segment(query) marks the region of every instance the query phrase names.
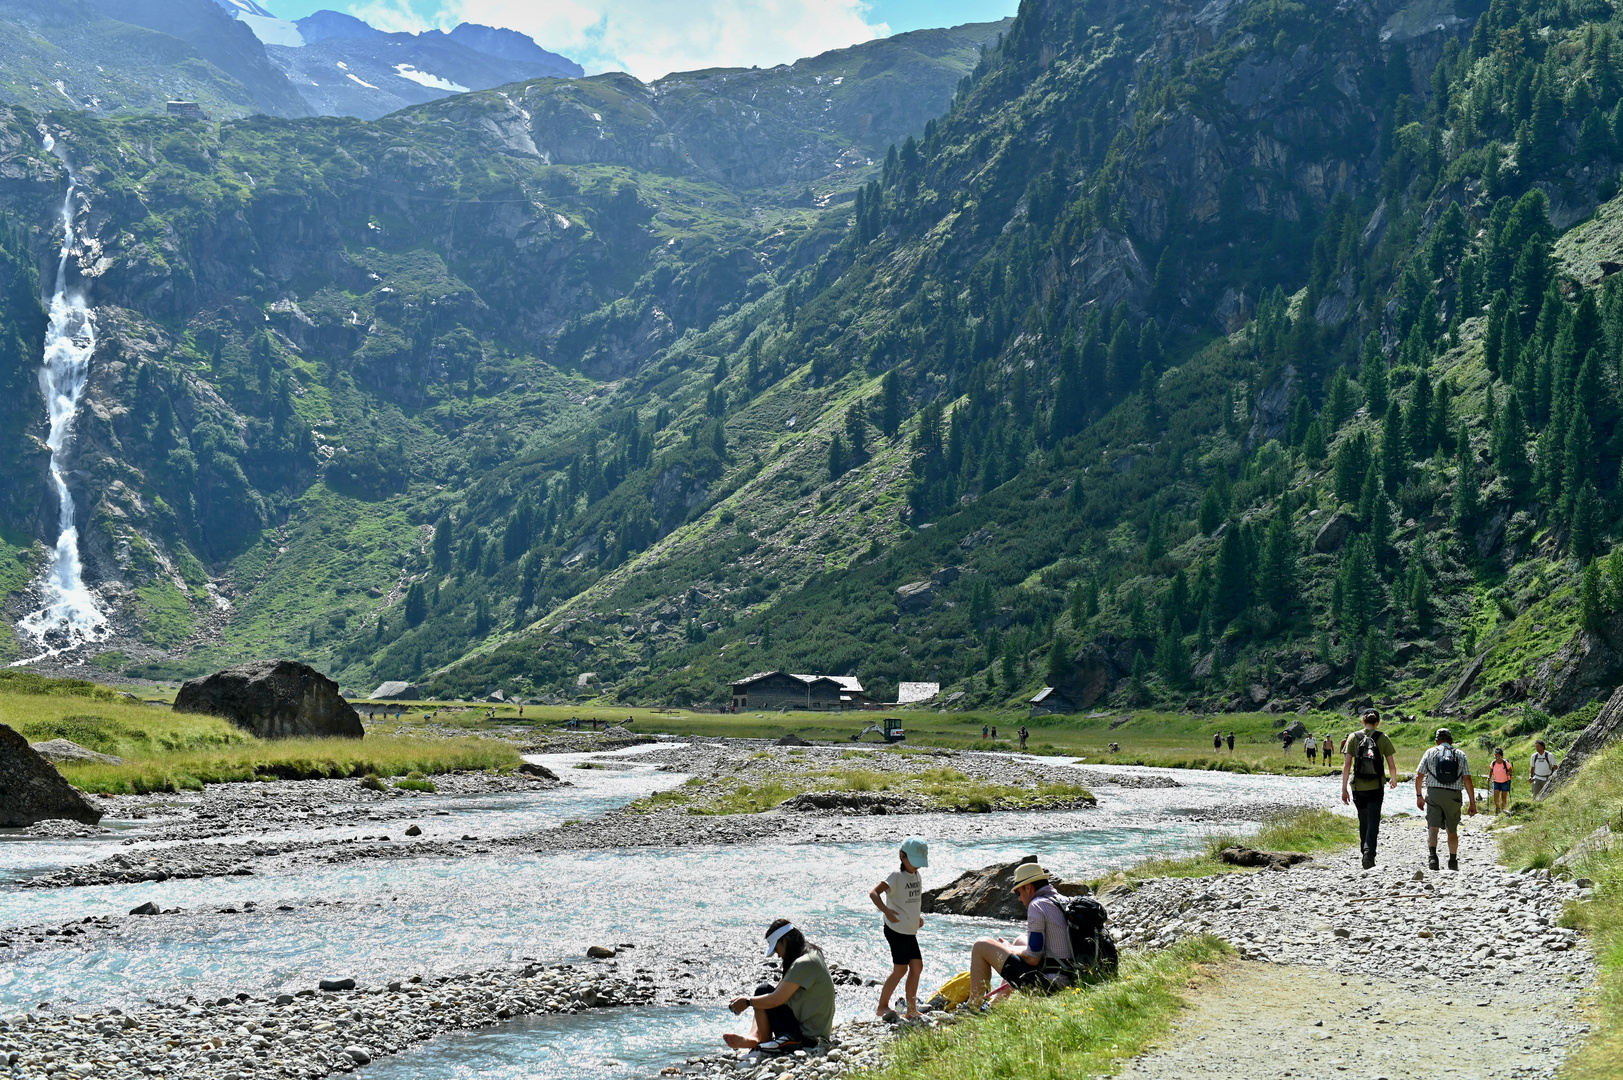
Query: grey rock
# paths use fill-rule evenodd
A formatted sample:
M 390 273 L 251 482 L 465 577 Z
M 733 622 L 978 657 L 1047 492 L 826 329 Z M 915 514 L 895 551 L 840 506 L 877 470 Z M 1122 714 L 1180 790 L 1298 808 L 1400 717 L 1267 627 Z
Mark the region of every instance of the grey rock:
M 914 613 L 927 610 L 933 602 L 936 594 L 936 583 L 932 581 L 920 581 L 907 584 L 896 589 L 896 603 L 898 610 L 907 613 Z
M 1329 553 L 1340 549 L 1356 523 L 1352 515 L 1342 512 L 1337 512 L 1321 526 L 1315 535 L 1313 545 L 1314 551 L 1321 553 Z
M 125 760 L 116 756 L 99 753 L 65 739 L 56 739 L 38 743 L 30 744 L 32 749 L 42 757 L 54 763 L 92 763 L 116 765 L 123 764 Z
M 788 733 L 774 743 L 778 746 L 799 747 L 803 747 L 812 745 L 810 742 L 793 733 Z
M 422 836 L 422 830 L 419 825 L 414 824 L 407 827 L 404 831 L 404 835 L 411 837 Z
M 131 909 L 129 914 L 133 916 L 150 916 L 160 914 L 160 908 L 154 903 L 149 901 Z
M 1328 665 L 1323 663 L 1314 663 L 1305 668 L 1298 678 L 1297 683 L 1299 690 L 1304 693 L 1313 693 L 1329 685 L 1335 676 L 1334 670 Z
M 1470 662 L 1440 700 L 1434 712 L 1447 715 L 1456 711 L 1461 700 L 1470 693 L 1485 664 L 1488 652 L 1485 650 Z
M 49 819 L 67 819 L 91 825 L 98 823 L 103 815 L 79 790 L 68 783 L 48 760 L 31 747 L 23 737 L 7 725 L 0 724 L 0 827 L 25 827 Z
M 586 954 L 589 958 L 600 959 L 608 959 L 616 956 L 616 950 L 609 947 L 597 945 L 592 945 L 586 950 Z
M 1569 781 L 1582 767 L 1585 762 L 1623 736 L 1623 687 L 1619 687 L 1610 698 L 1595 719 L 1582 732 L 1559 763 L 1542 797 L 1546 797 Z
M 340 979 L 321 979 L 318 984 L 318 990 L 333 992 L 353 990 L 357 984 L 353 978 L 344 978 Z
M 420 700 L 420 689 L 408 681 L 385 681 L 375 688 L 370 696 L 371 700 Z
M 357 1065 L 366 1065 L 372 1061 L 372 1055 L 367 1049 L 357 1045 L 352 1045 L 344 1048 L 342 1052 L 346 1055 Z
M 262 738 L 325 737 L 363 738 L 365 732 L 356 710 L 339 695 L 338 684 L 307 665 L 285 660 L 250 662 L 184 683 L 176 699 L 174 711 L 218 715 Z
M 1218 854 L 1219 860 L 1227 864 L 1245 867 L 1263 867 L 1273 870 L 1284 870 L 1303 862 L 1311 861 L 1311 856 L 1300 852 L 1278 852 L 1262 850 L 1240 845 L 1223 848 Z
M 1532 700 L 1543 710 L 1553 715 L 1563 715 L 1613 690 L 1623 679 L 1623 657 L 1600 635 L 1579 628 L 1561 649 L 1541 662 L 1534 673 L 1529 690 Z
M 558 781 L 558 777 L 553 771 L 542 765 L 525 761 L 515 771 L 519 774 L 545 780 Z

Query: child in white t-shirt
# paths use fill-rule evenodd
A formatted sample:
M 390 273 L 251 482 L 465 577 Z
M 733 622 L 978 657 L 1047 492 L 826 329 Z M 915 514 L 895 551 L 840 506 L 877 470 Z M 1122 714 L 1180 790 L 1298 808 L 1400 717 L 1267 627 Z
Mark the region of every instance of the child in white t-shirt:
M 902 844 L 900 850 L 900 868 L 878 884 L 868 895 L 885 919 L 883 931 L 893 959 L 893 970 L 883 985 L 876 1013 L 883 1019 L 893 1021 L 898 1018 L 891 1006 L 892 995 L 905 975 L 906 1019 L 919 1019 L 917 995 L 922 969 L 922 958 L 916 935 L 921 925 L 922 884 L 918 870 L 928 865 L 927 841 L 911 835 Z

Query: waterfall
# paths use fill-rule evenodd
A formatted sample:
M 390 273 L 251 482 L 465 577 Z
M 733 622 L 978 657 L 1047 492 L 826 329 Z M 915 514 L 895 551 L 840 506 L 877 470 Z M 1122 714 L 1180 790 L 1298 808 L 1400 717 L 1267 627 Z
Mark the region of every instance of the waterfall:
M 77 184 L 76 175 L 48 132 L 43 135 L 44 150 L 56 153 L 68 170 L 69 184 L 61 209 L 63 236 L 53 293 L 49 302 L 49 318 L 39 378 L 49 417 L 50 478 L 59 502 L 59 536 L 39 583 L 44 605 L 18 622 L 19 629 L 45 651 L 23 663 L 68 652 L 88 642 L 104 640 L 110 631 L 107 616 L 82 578 L 75 504 L 64 474 L 73 427 L 95 347 L 95 321 L 82 293 L 68 289 L 67 264 L 75 242 L 73 201 Z

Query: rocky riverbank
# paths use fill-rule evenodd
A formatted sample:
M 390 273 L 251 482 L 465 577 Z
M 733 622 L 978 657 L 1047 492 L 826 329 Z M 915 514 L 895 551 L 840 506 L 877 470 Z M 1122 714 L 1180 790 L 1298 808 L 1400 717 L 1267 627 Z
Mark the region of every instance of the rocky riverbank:
M 323 980 L 322 986 L 269 998 L 244 994 L 208 1001 L 193 1000 L 126 1012 L 118 1010 L 58 1015 L 47 1009 L 0 1020 L 0 1058 L 19 1080 L 49 1077 L 160 1076 L 173 1080 L 246 1080 L 251 1077 L 316 1078 L 347 1071 L 445 1032 L 488 1026 L 516 1016 L 645 1004 L 655 996 L 649 979 L 625 976 L 593 965 L 540 967 L 534 965 L 429 979 L 413 976 L 381 986 L 357 987 L 352 979 Z

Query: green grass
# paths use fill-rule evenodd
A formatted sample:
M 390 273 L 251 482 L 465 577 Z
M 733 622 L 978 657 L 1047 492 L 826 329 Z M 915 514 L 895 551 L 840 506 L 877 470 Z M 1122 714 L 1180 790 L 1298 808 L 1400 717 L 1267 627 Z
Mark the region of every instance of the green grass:
M 1266 850 L 1312 852 L 1338 849 L 1357 843 L 1357 823 L 1355 818 L 1316 808 L 1286 811 L 1268 820 L 1259 832 L 1248 837 L 1225 833 L 1209 836 L 1203 851 L 1199 855 L 1169 859 L 1150 859 L 1090 883 L 1097 888 L 1124 881 L 1132 882 L 1169 877 L 1198 877 L 1224 873 L 1253 872 L 1251 868 L 1238 867 L 1218 860 L 1217 853 L 1224 848 L 1238 844 Z
M 133 793 L 200 789 L 204 784 L 261 779 L 355 777 L 372 773 L 389 777 L 421 774 L 413 780 L 438 773 L 517 767 L 521 758 L 510 743 L 471 736 L 449 738 L 373 733 L 362 739 L 307 739 L 261 740 L 218 717 L 173 712 L 169 707 L 135 703 L 103 687 L 79 680 L 54 680 L 23 672 L 0 672 L 0 720 L 31 742 L 66 739 L 93 750 L 125 758 L 124 765 L 66 764 L 58 768 L 68 780 L 88 792 Z
M 1591 903 L 1570 905 L 1562 922 L 1588 933 L 1600 967 L 1593 1032 L 1560 1073 L 1564 1080 L 1610 1080 L 1618 1075 L 1618 1062 L 1623 1060 L 1623 852 L 1614 848 L 1611 852 L 1580 859 L 1571 868 L 1574 875 L 1589 877 L 1595 882 L 1595 896 Z M 1616 744 L 1590 761 L 1572 781 L 1542 803 L 1523 805 L 1512 817 L 1524 825 L 1501 839 L 1503 859 L 1513 867 L 1546 867 L 1603 824 L 1616 831 L 1623 830 L 1623 744 Z
M 1169 1029 L 1173 1017 L 1185 1004 L 1185 992 L 1216 976 L 1210 966 L 1232 955 L 1228 946 L 1213 937 L 1190 937 L 1161 952 L 1124 952 L 1118 978 L 1048 997 L 1016 994 L 984 1016 L 941 1029 L 920 1031 L 900 1037 L 889 1047 L 887 1063 L 875 1074 L 882 1080 L 1003 1080 L 1069 1080 L 1114 1072 L 1122 1062 L 1138 1054 Z
M 69 781 L 89 792 L 136 794 L 158 791 L 197 790 L 205 784 L 272 779 L 306 779 L 374 776 L 403 777 L 415 772 L 427 775 L 465 771 L 511 769 L 520 763 L 519 755 L 509 744 L 478 738 L 420 739 L 384 736 L 360 740 L 326 739 L 251 740 L 248 744 L 130 759 L 122 765 L 63 765 L 60 770 Z M 398 787 L 424 782 L 407 780 Z

